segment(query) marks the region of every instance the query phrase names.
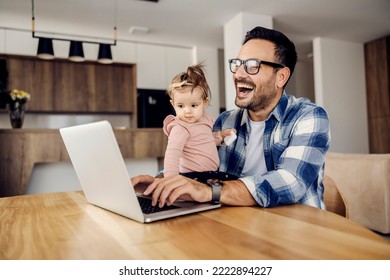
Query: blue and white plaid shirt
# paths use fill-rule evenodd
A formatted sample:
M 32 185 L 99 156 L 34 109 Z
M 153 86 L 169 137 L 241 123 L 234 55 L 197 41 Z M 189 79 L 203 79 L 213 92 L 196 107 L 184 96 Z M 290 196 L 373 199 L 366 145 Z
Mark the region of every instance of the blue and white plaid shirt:
M 323 182 L 325 155 L 329 148 L 330 142 L 329 120 L 325 110 L 304 98 L 297 98 L 288 95 L 284 92 L 277 105 L 267 119 L 264 131 L 264 153 L 266 165 L 268 171 L 262 174 L 241 178 L 259 205 L 265 207 L 270 207 L 287 204 L 300 203 L 324 209 L 323 194 L 324 189 Z M 240 177 L 246 157 L 246 145 L 249 135 L 249 117 L 246 109 L 237 109 L 223 112 L 216 120 L 213 130 L 217 131 L 234 127 L 237 131 L 237 140 L 230 146 L 223 145 L 219 147 L 220 166 L 219 171 L 228 173 Z

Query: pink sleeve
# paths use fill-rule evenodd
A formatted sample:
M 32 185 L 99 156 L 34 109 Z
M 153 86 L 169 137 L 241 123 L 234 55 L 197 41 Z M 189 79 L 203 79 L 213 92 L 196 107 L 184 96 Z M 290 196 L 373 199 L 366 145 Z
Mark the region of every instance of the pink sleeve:
M 164 161 L 164 177 L 166 177 L 179 174 L 179 170 L 180 158 L 182 155 L 184 147 L 189 137 L 189 133 L 187 129 L 180 125 L 177 124 L 172 127 L 169 134 L 168 143 L 165 154 Z
M 216 146 L 221 146 L 223 141 L 223 138 L 221 134 L 221 131 L 220 131 L 213 132 L 213 135 L 215 140 Z

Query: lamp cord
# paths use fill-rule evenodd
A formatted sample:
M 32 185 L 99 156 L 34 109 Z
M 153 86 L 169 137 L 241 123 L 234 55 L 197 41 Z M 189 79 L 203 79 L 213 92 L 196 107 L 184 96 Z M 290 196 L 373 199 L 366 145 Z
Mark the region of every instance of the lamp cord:
M 32 31 L 34 34 L 35 30 L 35 20 L 34 5 L 34 0 L 31 0 L 32 4 Z
M 116 45 L 117 37 L 117 0 L 115 0 L 114 15 L 114 35 L 113 33 L 114 41 L 114 45 Z

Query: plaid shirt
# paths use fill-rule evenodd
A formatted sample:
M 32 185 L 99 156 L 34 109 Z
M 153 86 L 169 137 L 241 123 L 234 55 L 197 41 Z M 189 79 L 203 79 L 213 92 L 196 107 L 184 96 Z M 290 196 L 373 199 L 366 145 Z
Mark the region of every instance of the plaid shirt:
M 324 188 L 323 183 L 325 155 L 330 144 L 329 120 L 325 110 L 304 98 L 297 98 L 288 95 L 284 92 L 277 105 L 266 120 L 263 139 L 265 161 L 267 169 L 267 173 L 241 178 L 259 205 L 265 207 L 296 203 L 300 203 L 324 209 L 323 194 Z M 237 132 L 237 139 L 231 146 L 221 145 L 219 149 L 220 165 L 219 171 L 228 173 L 240 177 L 246 157 L 246 145 L 250 132 L 249 120 L 247 110 L 242 108 L 223 112 L 216 120 L 213 130 L 218 131 L 229 128 L 235 128 Z

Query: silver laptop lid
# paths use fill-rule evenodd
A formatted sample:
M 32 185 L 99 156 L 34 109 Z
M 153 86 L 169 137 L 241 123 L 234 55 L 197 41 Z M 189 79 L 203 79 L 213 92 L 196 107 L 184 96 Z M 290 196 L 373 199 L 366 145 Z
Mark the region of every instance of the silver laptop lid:
M 93 204 L 111 211 L 136 220 L 140 222 L 144 222 L 144 216 L 141 210 L 136 194 L 132 185 L 121 153 L 112 128 L 108 121 L 97 122 L 60 129 L 61 135 L 87 200 Z

